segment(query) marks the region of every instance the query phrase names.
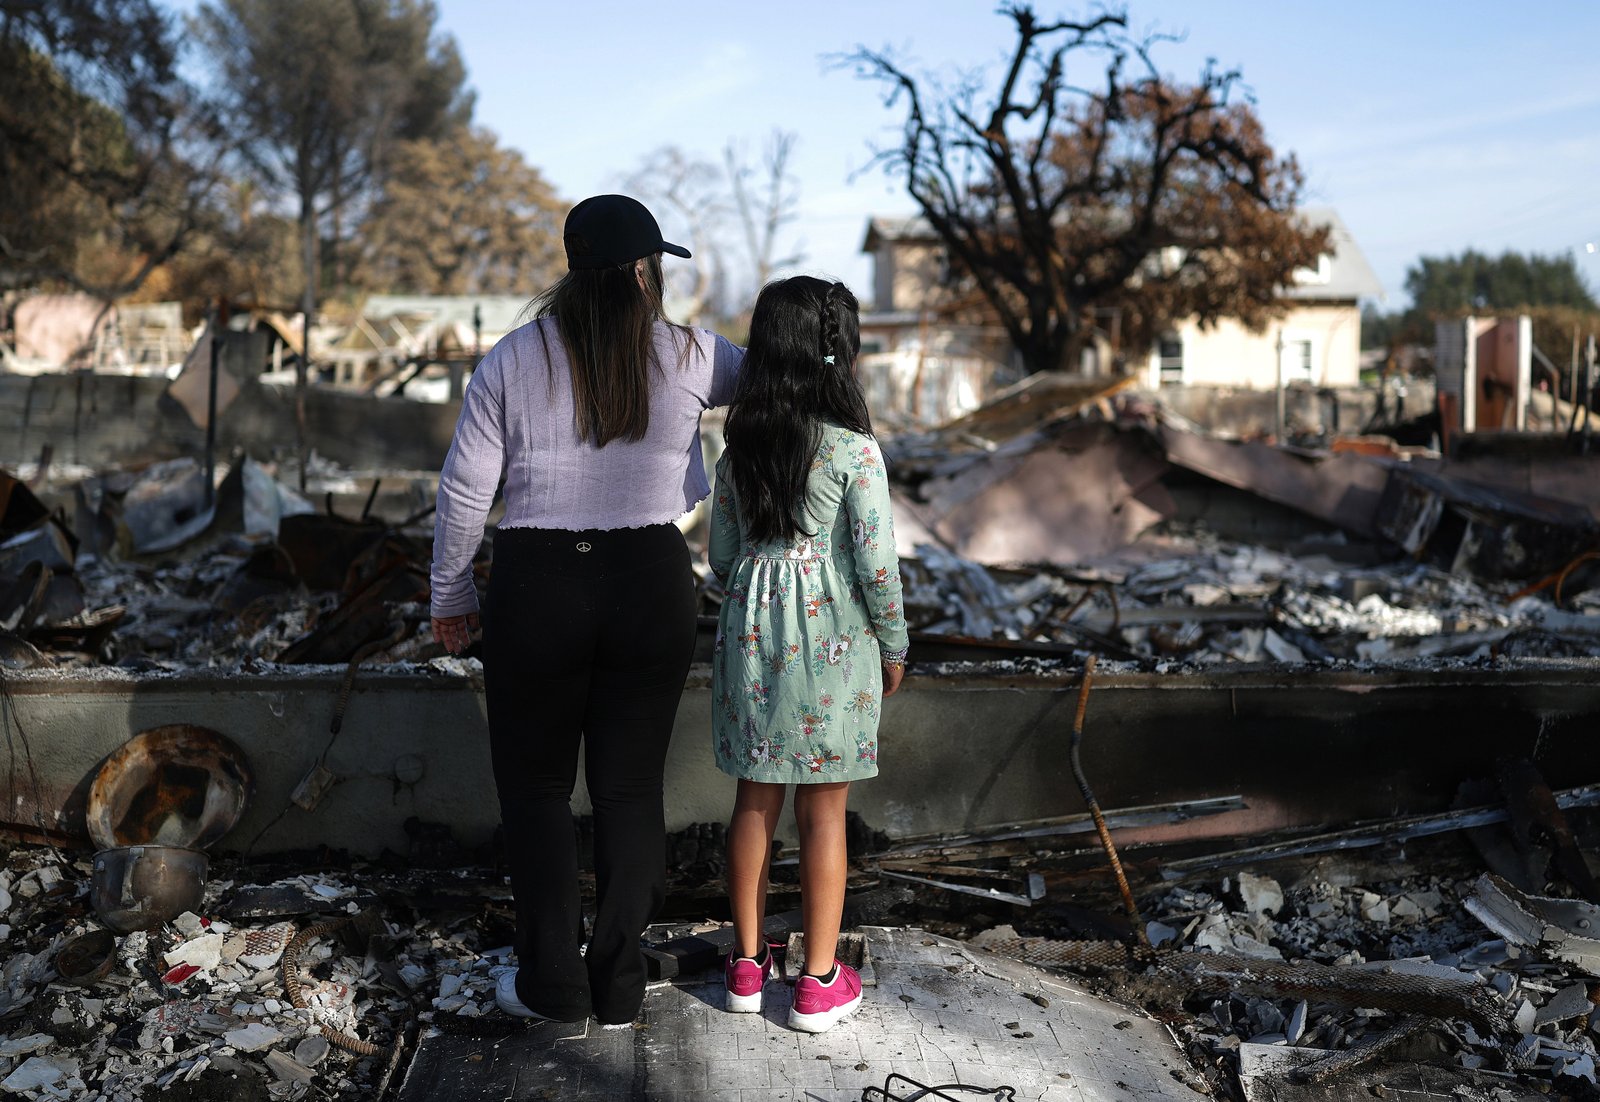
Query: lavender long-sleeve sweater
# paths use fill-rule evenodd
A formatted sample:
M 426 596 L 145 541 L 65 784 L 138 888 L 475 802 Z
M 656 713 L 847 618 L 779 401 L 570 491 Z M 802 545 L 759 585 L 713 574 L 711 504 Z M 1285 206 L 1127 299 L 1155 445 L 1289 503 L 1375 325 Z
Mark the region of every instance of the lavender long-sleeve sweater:
M 661 371 L 651 382 L 649 430 L 640 441 L 613 440 L 601 449 L 579 438 L 575 429 L 568 358 L 553 318 L 526 324 L 504 337 L 483 360 L 471 379 L 439 483 L 432 568 L 432 616 L 445 617 L 477 611 L 478 603 L 470 572 L 496 488 L 504 480 L 505 514 L 498 527 L 580 530 L 629 528 L 673 521 L 709 495 L 700 447 L 699 418 L 704 409 L 728 404 L 744 350 L 704 329 L 676 329 L 657 322 L 655 344 Z

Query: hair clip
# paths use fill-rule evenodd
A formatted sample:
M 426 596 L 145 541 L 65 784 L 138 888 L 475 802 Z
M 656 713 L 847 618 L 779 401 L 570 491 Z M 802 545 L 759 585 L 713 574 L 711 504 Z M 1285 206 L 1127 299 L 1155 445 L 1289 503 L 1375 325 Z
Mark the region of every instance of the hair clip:
M 823 363 L 832 367 L 835 363 L 835 356 L 830 355 L 823 358 Z

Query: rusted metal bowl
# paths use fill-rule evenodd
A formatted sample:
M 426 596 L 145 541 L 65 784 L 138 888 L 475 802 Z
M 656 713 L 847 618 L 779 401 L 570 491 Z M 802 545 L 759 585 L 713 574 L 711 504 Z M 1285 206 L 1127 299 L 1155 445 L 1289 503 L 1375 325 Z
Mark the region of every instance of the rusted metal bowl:
M 79 986 L 91 987 L 109 974 L 115 962 L 117 945 L 115 936 L 110 930 L 94 930 L 69 939 L 61 947 L 56 956 L 55 967 L 62 981 Z
M 120 933 L 154 928 L 201 905 L 209 864 L 208 855 L 198 850 L 166 845 L 142 845 L 104 849 L 95 855 L 91 877 L 90 903 L 102 923 Z
M 97 771 L 88 794 L 86 823 L 89 835 L 100 848 L 145 845 L 204 848 L 217 841 L 235 825 L 245 810 L 254 783 L 244 751 L 220 733 L 196 725 L 178 724 L 141 731 L 107 757 Z

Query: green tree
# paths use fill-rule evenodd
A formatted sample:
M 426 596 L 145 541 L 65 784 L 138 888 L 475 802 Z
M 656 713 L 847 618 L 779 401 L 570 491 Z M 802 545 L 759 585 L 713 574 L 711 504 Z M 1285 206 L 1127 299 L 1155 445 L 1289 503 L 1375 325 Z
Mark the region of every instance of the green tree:
M 322 240 L 338 250 L 346 227 L 373 201 L 392 166 L 395 150 L 406 141 L 440 137 L 467 122 L 473 101 L 464 88 L 465 71 L 452 38 L 435 34 L 436 10 L 428 0 L 218 0 L 202 4 L 192 26 L 215 66 L 218 98 L 235 127 L 233 135 L 242 167 L 271 194 L 294 201 L 306 280 L 301 302 L 309 324 L 315 313 L 319 287 L 330 277 Z
M 1413 310 L 1427 317 L 1469 311 L 1515 310 L 1536 305 L 1594 309 L 1595 301 L 1571 254 L 1546 256 L 1507 251 L 1496 258 L 1469 249 L 1458 256 L 1422 257 L 1406 271 L 1405 287 L 1413 302 Z
M 416 293 L 530 293 L 554 281 L 565 270 L 561 231 L 566 208 L 545 179 L 514 150 L 502 147 L 493 133 L 484 128 L 462 129 L 441 140 L 423 139 L 398 145 L 392 169 L 359 235 L 367 246 L 359 278 L 368 288 Z
M 890 105 L 903 104 L 906 116 L 900 145 L 880 151 L 876 160 L 900 179 L 947 251 L 956 292 L 999 318 L 1030 371 L 1071 369 L 1100 319 L 1109 319 L 1126 345 L 1136 346 L 1176 319 L 1194 317 L 1205 325 L 1230 316 L 1258 326 L 1279 309 L 1278 292 L 1327 248 L 1326 230 L 1302 225 L 1293 215 L 1303 181 L 1294 158 L 1275 155 L 1250 105 L 1233 100 L 1240 74 L 1207 66 L 1194 84 L 1176 84 L 1162 76 L 1151 55 L 1152 40 L 1130 40 L 1122 13 L 1045 23 L 1025 4 L 1002 7 L 1016 34 L 1010 60 L 996 89 L 967 73 L 949 90 L 935 78 L 918 78 L 884 53 L 860 49 L 850 57 L 860 75 L 888 84 Z M 1095 66 L 1104 66 L 1098 87 L 1088 78 Z
M 1585 333 L 1593 329 L 1597 304 L 1571 254 L 1545 256 L 1508 251 L 1495 258 L 1469 249 L 1460 254 L 1437 257 L 1422 256 L 1406 270 L 1405 287 L 1413 302 L 1409 308 L 1385 314 L 1371 308 L 1363 309 L 1361 345 L 1365 349 L 1409 344 L 1432 345 L 1436 320 L 1473 314 L 1530 314 L 1534 317 L 1536 344 L 1557 358 L 1574 330 Z
M 218 179 L 215 163 L 200 152 L 210 127 L 192 89 L 176 74 L 176 36 L 165 15 L 149 0 L 58 0 L 52 3 L 0 0 L 0 203 L 0 280 L 7 284 L 70 287 L 96 295 L 106 303 L 139 290 L 153 272 L 182 249 L 204 217 L 206 201 Z
M 319 288 L 329 274 L 341 274 L 320 248 L 324 235 L 336 256 L 346 228 L 374 197 L 393 164 L 393 152 L 401 142 L 443 136 L 470 119 L 472 98 L 464 88 L 465 70 L 452 38 L 435 35 L 436 9 L 429 0 L 217 0 L 203 4 L 192 22 L 196 35 L 209 53 L 217 76 L 216 95 L 231 124 L 241 166 L 271 194 L 295 201 L 304 279 L 302 306 L 308 338 L 306 353 L 296 364 L 296 411 L 302 488 L 305 470 L 305 391 Z

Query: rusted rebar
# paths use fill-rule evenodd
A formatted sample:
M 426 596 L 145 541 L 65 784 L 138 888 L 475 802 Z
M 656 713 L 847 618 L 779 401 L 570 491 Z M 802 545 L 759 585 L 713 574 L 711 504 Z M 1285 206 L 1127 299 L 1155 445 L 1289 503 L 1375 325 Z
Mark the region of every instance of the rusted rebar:
M 310 1009 L 302 992 L 299 971 L 299 956 L 304 947 L 312 941 L 337 931 L 350 922 L 349 918 L 337 918 L 309 926 L 296 933 L 284 950 L 282 964 L 284 990 L 292 1006 L 299 1009 Z M 323 1034 L 329 1042 L 359 1056 L 378 1056 L 388 1051 L 384 1047 L 357 1038 L 323 1024 Z M 397 1036 L 395 1044 L 399 1046 L 400 1040 Z
M 1087 704 L 1097 657 L 1092 654 L 1087 658 L 1077 703 L 1070 746 L 1070 764 L 1084 800 L 1087 805 L 1118 885 L 1125 909 L 1133 925 L 1139 945 L 1148 947 L 1148 940 L 1139 911 L 1102 812 L 1082 767 L 1080 753 Z

